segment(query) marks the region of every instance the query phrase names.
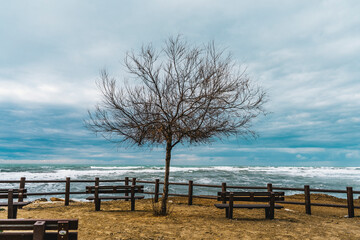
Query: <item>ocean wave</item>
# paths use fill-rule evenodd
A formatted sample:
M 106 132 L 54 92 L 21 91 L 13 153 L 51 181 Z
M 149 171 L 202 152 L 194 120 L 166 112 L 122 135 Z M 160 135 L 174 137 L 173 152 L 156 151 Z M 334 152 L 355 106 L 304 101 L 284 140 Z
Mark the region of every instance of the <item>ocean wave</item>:
M 103 170 L 116 169 L 122 170 L 129 169 L 141 169 L 146 167 L 142 166 L 90 166 L 91 169 L 105 169 Z
M 195 174 L 214 175 L 219 175 L 223 174 L 227 175 L 232 174 L 251 177 L 258 174 L 271 177 L 281 176 L 294 177 L 336 178 L 360 180 L 360 168 L 356 167 L 343 167 L 345 168 L 336 167 L 254 167 L 219 166 L 199 167 L 175 166 L 170 168 L 170 172 L 178 175 L 182 173 L 186 174 L 197 173 Z M 4 171 L 1 172 L 0 179 L 18 179 L 24 176 L 29 179 L 63 179 L 67 177 L 75 178 L 90 177 L 99 177 L 104 176 L 111 177 L 131 175 L 162 174 L 164 171 L 164 167 L 160 166 L 91 166 L 87 168 L 70 168 L 72 169 L 62 168 L 58 169 L 41 167 L 38 171 L 12 171 L 8 168 Z
M 192 179 L 194 183 L 220 185 L 225 182 L 230 186 L 266 186 L 267 183 L 273 183 L 273 186 L 282 187 L 292 187 L 301 188 L 305 185 L 309 185 L 313 188 L 338 189 L 345 189 L 346 186 L 353 186 L 355 191 L 360 183 L 360 168 L 356 167 L 286 167 L 256 166 L 252 167 L 246 166 L 172 166 L 170 172 L 170 181 L 186 183 Z M 32 166 L 28 168 L 22 166 L 19 172 L 19 168 L 6 166 L 6 171 L 0 173 L 0 180 L 18 180 L 22 177 L 26 177 L 27 180 L 65 180 L 66 176 L 72 179 L 93 180 L 96 176 L 103 180 L 108 179 L 123 179 L 126 177 L 135 177 L 139 180 L 153 181 L 155 179 L 163 179 L 164 173 L 164 166 L 57 166 L 52 166 L 49 168 L 42 166 L 37 167 Z M 65 183 L 30 183 L 25 185 L 30 192 L 35 192 L 64 191 Z M 218 189 L 195 187 L 198 195 L 215 194 Z M 71 187 L 72 191 L 84 191 L 85 187 L 88 183 L 71 183 Z M 188 192 L 187 188 L 183 186 L 171 186 L 172 190 L 177 193 Z M 1 184 L 1 188 L 17 187 L 18 183 L 14 184 Z M 154 188 L 151 184 L 147 187 Z

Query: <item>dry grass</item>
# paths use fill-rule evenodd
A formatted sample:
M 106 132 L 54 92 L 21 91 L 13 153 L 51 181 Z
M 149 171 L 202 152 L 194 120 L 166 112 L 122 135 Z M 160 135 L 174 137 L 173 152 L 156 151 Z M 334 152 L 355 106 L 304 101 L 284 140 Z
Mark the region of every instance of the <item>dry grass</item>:
M 155 202 L 155 200 L 156 199 L 152 198 L 151 205 L 154 216 L 167 216 L 171 214 L 173 209 L 173 204 L 172 206 L 173 201 L 172 200 L 168 200 L 167 202 L 167 206 L 166 211 L 165 213 L 162 212 L 161 207 L 161 201 Z
M 18 218 L 79 218 L 79 233 L 80 239 L 88 240 L 99 239 L 201 239 L 360 239 L 360 210 L 355 210 L 356 218 L 345 218 L 348 209 L 321 207 L 312 207 L 312 215 L 305 215 L 305 206 L 297 205 L 285 205 L 284 209 L 275 211 L 275 220 L 265 220 L 264 210 L 260 209 L 249 210 L 245 209 L 235 209 L 233 221 L 225 218 L 224 210 L 217 209 L 213 205 L 215 200 L 194 199 L 194 205 L 188 207 L 186 198 L 172 198 L 172 213 L 167 216 L 153 216 L 152 199 L 137 200 L 136 205 L 136 211 L 130 212 L 130 202 L 120 201 L 103 202 L 101 212 L 94 212 L 94 203 L 72 203 L 67 208 L 61 203 L 33 203 L 18 212 Z M 326 195 L 312 195 L 313 202 L 346 204 L 346 200 L 330 197 Z M 303 196 L 286 197 L 286 201 L 295 201 L 302 200 Z M 0 212 L 0 218 L 6 218 L 6 212 Z M 360 205 L 359 200 L 355 200 L 356 204 Z

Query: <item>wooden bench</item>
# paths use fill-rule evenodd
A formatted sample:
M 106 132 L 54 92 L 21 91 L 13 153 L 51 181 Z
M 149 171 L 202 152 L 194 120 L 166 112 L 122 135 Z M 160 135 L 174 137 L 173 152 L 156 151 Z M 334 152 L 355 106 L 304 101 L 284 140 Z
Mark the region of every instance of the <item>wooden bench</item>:
M 77 240 L 78 236 L 77 232 L 69 232 L 69 230 L 78 230 L 78 219 L 65 219 L 61 220 L 55 219 L 0 219 L 0 230 L 5 231 L 0 233 L 0 239 L 5 240 Z M 56 232 L 50 232 L 47 230 L 56 230 Z M 10 232 L 6 232 L 8 230 L 12 230 Z
M 26 189 L 0 189 L 0 199 L 8 199 L 8 201 L 6 202 L 0 202 L 0 206 L 3 207 L 7 207 L 8 209 L 8 219 L 16 219 L 17 216 L 17 212 L 18 208 L 21 208 L 31 203 L 32 202 L 14 202 L 14 198 L 16 198 L 19 200 L 27 197 L 26 193 Z
M 218 192 L 217 200 L 224 202 L 221 204 L 215 204 L 216 208 L 225 209 L 227 218 L 232 219 L 233 217 L 233 208 L 261 209 L 261 208 L 265 209 L 265 215 L 266 219 L 274 219 L 274 209 L 280 209 L 284 207 L 275 204 L 275 202 L 284 201 L 284 192 Z M 234 201 L 239 201 L 262 202 L 268 202 L 265 204 L 234 204 Z
M 135 200 L 138 199 L 142 199 L 145 197 L 143 196 L 135 196 L 136 193 L 143 193 L 144 191 L 144 186 L 142 185 L 118 185 L 116 186 L 86 186 L 86 192 L 89 193 L 93 193 L 94 195 L 95 196 L 90 196 L 85 199 L 90 200 L 94 200 L 95 206 L 95 211 L 100 211 L 101 200 L 118 200 L 120 199 L 131 200 L 131 211 L 135 211 Z M 123 196 L 107 195 L 98 195 L 101 194 L 124 194 Z

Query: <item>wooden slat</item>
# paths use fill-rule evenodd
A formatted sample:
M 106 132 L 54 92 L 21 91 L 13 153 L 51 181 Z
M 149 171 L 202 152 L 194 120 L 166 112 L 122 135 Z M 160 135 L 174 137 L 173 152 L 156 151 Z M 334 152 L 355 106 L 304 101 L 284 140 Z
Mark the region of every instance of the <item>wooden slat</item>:
M 25 206 L 31 203 L 32 202 L 13 202 L 13 205 L 16 206 Z M 8 203 L 6 202 L 0 202 L 0 206 L 8 206 Z
M 271 192 L 218 192 L 217 200 L 219 201 L 223 201 L 223 203 L 230 200 L 229 199 L 230 193 L 232 193 L 234 197 L 233 198 L 234 201 L 245 201 L 264 202 L 269 202 L 270 200 Z M 284 201 L 285 199 L 284 197 L 285 193 L 283 192 L 274 192 L 275 197 L 275 201 Z
M 78 220 L 76 219 L 66 219 L 62 220 L 56 219 L 0 219 L 0 230 L 31 230 L 33 229 L 33 225 L 38 221 L 44 221 L 45 223 L 45 229 L 48 230 L 58 230 L 58 222 L 61 221 L 68 221 L 69 223 L 69 228 L 70 230 L 74 230 L 78 229 Z
M 137 189 L 144 188 L 144 185 L 118 185 L 114 186 L 98 186 L 100 190 L 101 189 L 115 189 L 113 188 L 120 189 L 131 189 L 131 186 L 134 186 L 136 190 Z M 86 186 L 86 189 L 93 189 L 96 187 L 94 186 Z
M 13 198 L 17 198 L 16 199 L 22 196 L 23 198 L 27 198 L 27 194 L 21 194 L 23 195 L 16 193 L 14 193 L 13 196 Z M 8 198 L 8 194 L 0 194 L 0 199 L 7 199 Z
M 0 239 L 3 240 L 33 240 L 33 232 L 0 232 Z M 48 232 L 50 233 L 45 233 L 45 240 L 56 240 L 58 239 L 58 235 L 57 232 Z M 78 238 L 78 233 L 76 232 L 69 232 L 69 236 L 68 240 L 77 240 Z
M 233 198 L 235 202 L 236 201 L 247 201 L 262 202 L 266 202 L 270 201 L 270 196 L 268 197 L 245 197 L 247 196 L 241 197 L 242 196 L 237 196 Z M 218 197 L 217 200 L 220 201 L 224 201 L 222 200 L 229 201 L 229 197 L 227 196 L 225 197 Z M 286 199 L 283 197 L 275 197 L 275 201 L 283 201 Z
M 131 190 L 130 189 L 118 190 L 119 189 L 115 190 L 105 189 L 106 190 L 99 189 L 99 193 L 104 193 L 108 194 L 115 193 L 113 194 L 118 193 L 131 193 Z M 135 190 L 136 193 L 144 193 L 144 190 Z M 93 193 L 96 191 L 94 190 L 90 191 L 86 192 L 88 193 Z
M 26 195 L 27 190 L 25 189 L 12 189 L 13 191 L 13 198 L 25 198 L 27 197 L 27 193 Z M 4 199 L 8 198 L 8 194 L 10 189 L 0 189 L 1 190 L 0 193 L 0 199 Z
M 125 186 L 98 186 L 99 192 L 100 193 L 122 193 L 127 194 L 131 193 L 131 185 L 127 186 L 123 185 Z M 144 191 L 144 186 L 140 185 L 135 185 L 135 193 L 143 193 Z M 86 186 L 86 192 L 89 193 L 94 193 L 95 191 L 95 186 Z
M 10 189 L 0 189 L 0 193 L 6 193 L 7 194 L 9 190 Z M 15 193 L 19 193 L 20 191 L 20 189 L 13 189 L 14 194 Z M 27 189 L 23 189 L 23 193 L 26 193 L 27 191 Z
M 233 208 L 246 208 L 250 209 L 257 208 L 270 208 L 270 205 L 268 204 L 233 204 Z M 229 204 L 214 204 L 215 206 L 216 207 L 221 209 L 230 207 L 229 206 Z M 284 207 L 280 205 L 275 205 L 275 208 L 277 209 L 281 209 Z
M 257 196 L 270 196 L 271 194 L 271 192 L 233 192 L 234 196 L 252 196 L 250 195 Z M 286 194 L 283 192 L 273 192 L 275 196 L 283 196 Z M 224 193 L 227 195 L 225 196 L 229 196 L 230 194 L 230 192 L 228 191 Z M 217 192 L 218 196 L 221 196 L 223 192 Z
M 128 199 L 131 199 L 131 196 L 99 196 L 99 199 L 104 200 L 113 200 L 126 199 L 124 200 Z M 89 200 L 94 200 L 95 198 L 94 196 L 90 196 L 85 199 Z M 135 199 L 142 199 L 145 197 L 143 196 L 134 196 Z

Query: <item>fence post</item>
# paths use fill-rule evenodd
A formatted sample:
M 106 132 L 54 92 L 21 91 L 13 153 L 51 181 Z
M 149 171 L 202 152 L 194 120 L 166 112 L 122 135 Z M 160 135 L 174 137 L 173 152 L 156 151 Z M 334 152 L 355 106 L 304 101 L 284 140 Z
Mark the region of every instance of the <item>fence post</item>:
M 100 183 L 99 177 L 95 177 L 95 186 L 99 186 L 99 181 Z
M 348 212 L 348 216 L 349 218 L 353 218 L 354 216 L 354 208 L 353 195 L 353 191 L 352 187 L 347 187 L 347 198 Z
M 23 196 L 25 192 L 24 190 L 25 188 L 25 177 L 21 177 L 20 182 L 19 189 L 18 202 L 23 202 Z M 20 209 L 22 209 L 22 206 L 17 207 Z
M 13 215 L 16 215 L 16 212 L 13 211 L 17 208 L 14 208 L 13 203 L 13 189 L 9 189 L 8 192 L 8 219 L 16 219 L 16 216 Z
M 68 206 L 69 205 L 70 195 L 70 177 L 66 177 L 66 181 L 65 192 L 65 206 Z
M 132 185 L 131 188 L 131 211 L 135 211 L 135 185 Z
M 136 185 L 136 178 L 132 178 L 132 185 Z
M 226 192 L 226 182 L 223 182 L 222 185 L 222 196 L 225 196 Z M 226 202 L 225 197 L 222 202 L 222 203 L 226 204 Z
M 268 214 L 267 218 L 270 219 L 274 219 L 275 203 L 275 196 L 274 192 L 271 192 L 270 195 L 270 208 L 268 210 Z
M 129 184 L 129 178 L 127 177 L 125 177 L 125 186 L 128 186 Z M 129 195 L 128 192 L 125 192 L 125 196 L 128 196 Z M 128 199 L 125 199 L 125 201 L 128 201 Z
M 188 196 L 188 205 L 192 205 L 193 199 L 193 181 L 191 180 L 189 181 Z
M 154 201 L 157 202 L 158 202 L 159 188 L 159 179 L 156 179 L 155 182 L 155 193 L 154 193 L 155 195 L 154 198 L 155 196 Z
M 94 198 L 95 206 L 95 211 L 100 211 L 101 205 L 101 200 L 99 198 L 99 186 L 97 186 L 99 185 L 95 186 L 94 193 L 95 200 Z
M 19 195 L 18 200 L 18 202 L 23 202 L 23 197 L 24 191 L 22 191 L 20 189 L 24 189 L 25 187 L 25 177 L 21 177 L 20 182 L 19 188 L 19 192 L 20 193 L 21 192 L 22 194 L 21 195 L 19 194 Z
M 273 190 L 272 183 L 268 183 L 267 186 L 267 190 L 268 192 L 272 192 Z
M 228 213 L 228 217 L 229 219 L 233 219 L 233 203 L 234 193 L 232 192 L 230 192 L 229 199 L 229 204 Z
M 306 214 L 312 215 L 311 214 L 311 208 L 310 193 L 310 189 L 309 185 L 304 185 L 304 189 L 305 201 L 305 206 Z

